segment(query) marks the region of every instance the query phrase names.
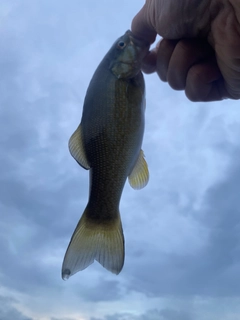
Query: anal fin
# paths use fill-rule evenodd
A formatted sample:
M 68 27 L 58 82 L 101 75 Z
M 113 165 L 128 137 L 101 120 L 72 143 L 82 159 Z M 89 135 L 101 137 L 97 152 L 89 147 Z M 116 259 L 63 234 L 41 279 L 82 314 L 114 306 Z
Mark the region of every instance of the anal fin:
M 85 169 L 90 169 L 90 166 L 87 160 L 84 149 L 82 137 L 81 126 L 80 124 L 77 129 L 75 131 L 70 138 L 68 146 L 69 146 L 69 150 L 73 158 Z
M 149 180 L 149 173 L 147 163 L 145 159 L 144 158 L 144 154 L 142 150 L 140 150 L 139 156 L 133 169 L 131 173 L 128 177 L 129 181 L 130 184 L 133 189 L 140 189 L 146 186 Z

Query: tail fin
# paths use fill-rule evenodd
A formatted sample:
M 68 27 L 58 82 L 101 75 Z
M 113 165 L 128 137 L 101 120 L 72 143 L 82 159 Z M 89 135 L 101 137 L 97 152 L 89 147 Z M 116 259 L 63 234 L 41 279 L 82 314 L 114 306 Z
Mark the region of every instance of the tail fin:
M 62 269 L 62 278 L 65 280 L 77 272 L 86 268 L 96 260 L 105 268 L 115 274 L 119 274 L 124 264 L 124 239 L 121 222 L 120 213 L 115 220 L 110 223 L 104 223 L 94 222 L 87 217 L 88 206 L 84 212 L 73 234 L 64 258 Z

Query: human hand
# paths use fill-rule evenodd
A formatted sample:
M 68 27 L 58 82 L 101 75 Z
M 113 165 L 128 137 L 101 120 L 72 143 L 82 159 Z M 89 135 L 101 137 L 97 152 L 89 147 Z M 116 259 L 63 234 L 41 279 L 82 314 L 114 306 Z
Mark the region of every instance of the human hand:
M 171 87 L 177 90 L 184 90 L 188 98 L 193 101 L 217 101 L 225 98 L 240 99 L 240 0 L 150 0 L 146 0 L 145 4 L 138 14 L 134 18 L 132 24 L 132 32 L 137 36 L 153 43 L 158 33 L 163 39 L 149 54 L 145 59 L 143 66 L 143 71 L 147 73 L 157 72 L 161 80 L 168 82 Z

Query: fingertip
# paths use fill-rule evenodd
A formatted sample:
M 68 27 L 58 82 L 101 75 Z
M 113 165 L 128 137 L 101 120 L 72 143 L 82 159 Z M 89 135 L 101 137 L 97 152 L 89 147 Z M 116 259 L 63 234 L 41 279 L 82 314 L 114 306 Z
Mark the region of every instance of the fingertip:
M 144 59 L 142 62 L 142 71 L 147 74 L 150 74 L 156 71 L 156 67 L 157 55 L 155 51 L 153 50 L 148 53 L 148 54 Z

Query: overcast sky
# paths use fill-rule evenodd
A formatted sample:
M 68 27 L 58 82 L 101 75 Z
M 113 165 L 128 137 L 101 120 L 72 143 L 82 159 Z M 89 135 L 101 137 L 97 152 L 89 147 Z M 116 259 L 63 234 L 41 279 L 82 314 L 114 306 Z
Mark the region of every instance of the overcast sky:
M 61 280 L 61 265 L 65 251 L 72 233 L 86 205 L 88 196 L 88 172 L 79 167 L 68 151 L 68 139 L 80 122 L 83 101 L 88 84 L 95 69 L 114 41 L 130 27 L 132 18 L 142 6 L 143 0 L 100 1 L 58 0 L 0 0 L 0 320 L 233 320 L 240 319 L 240 102 L 227 100 L 216 103 L 193 103 L 188 101 L 183 92 L 174 91 L 154 75 L 145 76 L 147 91 L 146 126 L 143 147 L 149 167 L 150 181 L 146 188 L 136 192 L 126 183 L 120 207 L 126 243 L 126 255 L 124 268 L 118 276 L 111 274 L 96 262 L 85 270 L 76 274 L 67 281 Z

